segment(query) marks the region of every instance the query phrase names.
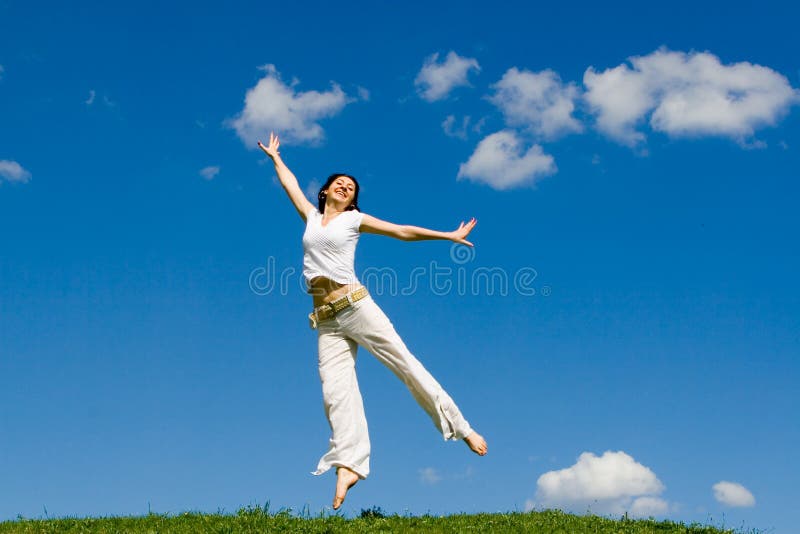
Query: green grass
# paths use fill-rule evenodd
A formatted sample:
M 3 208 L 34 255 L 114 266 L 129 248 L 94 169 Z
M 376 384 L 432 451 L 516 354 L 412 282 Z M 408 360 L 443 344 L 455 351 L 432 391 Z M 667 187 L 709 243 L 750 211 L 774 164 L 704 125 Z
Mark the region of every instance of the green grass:
M 303 533 L 393 533 L 397 532 L 440 533 L 527 533 L 538 534 L 563 533 L 612 534 L 627 533 L 638 534 L 653 533 L 710 534 L 743 532 L 703 525 L 687 525 L 666 521 L 621 519 L 617 520 L 595 516 L 579 516 L 553 510 L 525 513 L 463 514 L 440 517 L 432 516 L 387 516 L 378 508 L 363 510 L 358 518 L 347 519 L 339 515 L 297 516 L 286 510 L 271 514 L 267 506 L 242 508 L 235 514 L 184 513 L 177 515 L 152 514 L 136 517 L 77 518 L 45 519 L 20 519 L 0 523 L 0 534 L 13 533 L 187 533 L 265 533 L 280 532 Z

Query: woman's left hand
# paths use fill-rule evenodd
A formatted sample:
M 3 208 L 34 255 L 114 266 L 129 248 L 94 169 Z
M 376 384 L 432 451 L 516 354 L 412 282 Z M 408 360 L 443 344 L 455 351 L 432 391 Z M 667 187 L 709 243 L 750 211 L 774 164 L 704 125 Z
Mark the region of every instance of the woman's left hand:
M 477 223 L 477 221 L 474 217 L 466 224 L 462 221 L 458 229 L 452 232 L 451 233 L 451 239 L 452 241 L 470 246 L 474 246 L 473 244 L 465 239 Z

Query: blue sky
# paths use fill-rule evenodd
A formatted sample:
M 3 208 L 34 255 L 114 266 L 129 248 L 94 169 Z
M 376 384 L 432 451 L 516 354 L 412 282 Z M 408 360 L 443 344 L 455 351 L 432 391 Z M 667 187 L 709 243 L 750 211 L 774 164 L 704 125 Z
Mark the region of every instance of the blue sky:
M 797 8 L 785 3 L 729 3 L 700 11 L 693 1 L 648 8 L 638 3 L 531 5 L 510 3 L 367 5 L 179 4 L 82 2 L 80 7 L 2 1 L 0 11 L 0 429 L 0 518 L 225 510 L 253 503 L 318 512 L 331 503 L 334 478 L 310 476 L 328 439 L 316 366 L 316 334 L 307 327 L 310 299 L 300 289 L 302 224 L 255 144 L 273 128 L 283 136 L 282 155 L 308 192 L 335 170 L 360 178 L 362 211 L 394 222 L 448 230 L 474 215 L 471 252 L 440 241 L 406 243 L 368 234 L 361 238 L 355 268 L 411 349 L 436 376 L 491 445 L 487 458 L 474 457 L 463 444 L 445 443 L 402 385 L 362 349 L 357 366 L 373 443 L 372 475 L 352 491 L 343 508 L 348 515 L 375 505 L 399 513 L 503 511 L 553 507 L 615 515 L 623 510 L 664 518 L 789 531 L 796 525 L 800 304 L 797 212 L 800 72 L 794 35 Z M 506 292 L 471 281 L 489 269 L 510 283 Z M 449 291 L 433 286 L 432 273 L 448 268 Z M 290 285 L 269 289 L 263 282 L 282 273 Z M 373 275 L 389 272 L 397 288 Z

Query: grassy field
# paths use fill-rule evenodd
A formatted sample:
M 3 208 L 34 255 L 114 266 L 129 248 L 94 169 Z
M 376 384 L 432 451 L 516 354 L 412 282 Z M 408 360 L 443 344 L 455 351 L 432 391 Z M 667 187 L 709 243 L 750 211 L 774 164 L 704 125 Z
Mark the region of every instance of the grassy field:
M 293 515 L 289 510 L 271 514 L 267 508 L 249 507 L 240 510 L 235 514 L 217 514 L 185 513 L 177 515 L 152 514 L 136 517 L 38 519 L 21 519 L 0 523 L 0 534 L 17 533 L 212 533 L 377 533 L 413 532 L 426 533 L 526 533 L 539 534 L 562 533 L 571 534 L 670 533 L 693 534 L 744 533 L 745 531 L 701 525 L 687 525 L 665 521 L 620 519 L 616 520 L 594 516 L 577 516 L 558 511 L 547 511 L 523 513 L 456 515 L 442 517 L 385 515 L 379 508 L 361 511 L 360 518 L 346 519 L 339 515 L 326 515 L 315 517 Z

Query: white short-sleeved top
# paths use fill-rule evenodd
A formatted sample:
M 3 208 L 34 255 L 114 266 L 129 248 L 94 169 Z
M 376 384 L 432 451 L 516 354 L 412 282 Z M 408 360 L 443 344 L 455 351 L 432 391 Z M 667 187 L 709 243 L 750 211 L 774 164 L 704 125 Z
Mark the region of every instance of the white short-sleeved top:
M 339 283 L 346 284 L 359 283 L 354 270 L 354 262 L 355 250 L 360 234 L 359 228 L 363 217 L 362 213 L 357 210 L 346 211 L 336 216 L 323 227 L 321 223 L 323 216 L 315 206 L 306 213 L 306 227 L 302 240 L 304 250 L 303 273 L 307 286 L 316 276 L 323 276 Z

